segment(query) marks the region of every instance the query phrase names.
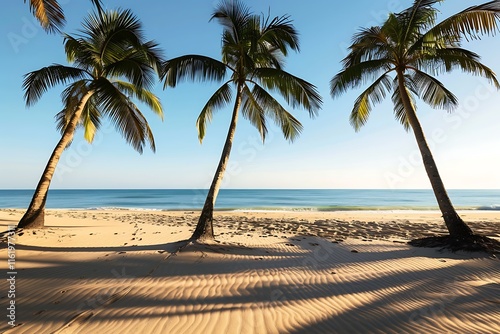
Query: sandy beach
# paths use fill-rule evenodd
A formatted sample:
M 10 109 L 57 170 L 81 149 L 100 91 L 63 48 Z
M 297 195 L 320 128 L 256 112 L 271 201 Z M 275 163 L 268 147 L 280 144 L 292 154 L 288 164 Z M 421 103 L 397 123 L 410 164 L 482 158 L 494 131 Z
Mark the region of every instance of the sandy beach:
M 500 260 L 486 254 L 441 251 L 437 249 L 414 248 L 405 243 L 412 238 L 445 233 L 439 213 L 432 211 L 349 211 L 334 212 L 234 211 L 215 212 L 216 243 L 208 245 L 183 243 L 191 234 L 198 217 L 197 211 L 147 211 L 117 210 L 111 211 L 47 210 L 45 230 L 25 230 L 11 240 L 13 249 L 8 250 L 4 240 L 0 256 L 6 277 L 10 257 L 16 273 L 14 283 L 2 284 L 1 296 L 4 313 L 9 316 L 8 303 L 15 302 L 15 328 L 8 324 L 9 318 L 4 315 L 0 327 L 2 333 L 422 333 L 500 333 Z M 475 231 L 496 238 L 500 238 L 500 211 L 467 211 L 460 213 Z M 3 232 L 17 223 L 23 210 L 1 209 L 0 227 Z M 9 288 L 15 287 L 15 296 L 9 296 Z

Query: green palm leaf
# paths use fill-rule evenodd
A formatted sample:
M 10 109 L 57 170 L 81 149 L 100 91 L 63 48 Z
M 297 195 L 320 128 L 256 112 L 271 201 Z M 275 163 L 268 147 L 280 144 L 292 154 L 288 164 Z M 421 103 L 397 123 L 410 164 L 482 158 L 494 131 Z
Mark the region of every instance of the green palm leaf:
M 394 115 L 397 121 L 399 121 L 406 131 L 409 131 L 411 127 L 409 122 L 404 104 L 399 89 L 394 89 L 392 96 L 392 100 L 394 107 Z M 416 110 L 416 105 L 415 100 L 409 89 L 405 87 L 406 92 L 410 99 L 410 102 L 414 110 Z
M 143 53 L 137 52 L 138 53 L 133 53 L 108 65 L 103 68 L 103 72 L 106 77 L 113 78 L 125 78 L 131 82 L 134 86 L 149 88 L 153 86 L 155 82 L 154 71 L 149 62 Z
M 466 73 L 486 78 L 489 82 L 499 88 L 500 86 L 494 71 L 487 66 L 481 63 L 479 55 L 466 49 L 458 48 L 445 48 L 436 50 L 435 54 L 431 56 L 427 56 L 420 59 L 420 67 L 436 74 L 445 72 L 449 72 L 455 69 L 459 69 Z
M 293 26 L 289 15 L 284 15 L 284 16 L 272 18 L 272 19 L 268 16 L 264 22 L 260 32 L 258 42 L 268 48 L 273 52 L 277 50 L 285 57 L 288 53 L 288 49 L 299 51 L 299 46 L 298 33 Z
M 49 89 L 59 84 L 65 84 L 72 80 L 78 80 L 83 79 L 89 76 L 86 72 L 80 69 L 72 67 L 55 64 L 55 65 L 44 67 L 40 69 L 29 73 L 24 76 L 23 87 L 25 91 L 24 96 L 26 101 L 26 105 L 30 106 L 37 102 L 44 93 Z
M 435 108 L 440 108 L 450 110 L 454 108 L 458 105 L 458 101 L 455 95 L 448 90 L 442 83 L 435 78 L 429 75 L 424 72 L 415 70 L 413 74 L 413 81 L 417 88 L 417 95 L 425 102 L 431 106 Z
M 113 84 L 121 91 L 130 96 L 136 98 L 140 101 L 144 103 L 162 119 L 163 119 L 163 111 L 160 99 L 156 95 L 150 91 L 146 89 L 125 81 L 115 81 Z
M 196 125 L 198 129 L 198 136 L 200 143 L 203 141 L 206 131 L 206 127 L 207 123 L 211 122 L 213 116 L 213 112 L 217 109 L 221 108 L 228 104 L 231 100 L 232 96 L 231 87 L 227 81 L 226 83 L 219 88 L 211 97 L 206 103 L 197 119 Z
M 321 97 L 315 86 L 302 79 L 292 75 L 282 70 L 271 68 L 257 68 L 254 72 L 255 77 L 258 78 L 267 89 L 274 89 L 278 91 L 292 107 L 302 106 L 309 112 L 310 116 L 315 116 L 321 107 L 322 102 Z
M 344 93 L 350 89 L 356 88 L 372 79 L 373 80 L 379 78 L 381 74 L 386 73 L 393 70 L 392 65 L 389 59 L 376 59 L 366 61 L 353 65 L 349 66 L 334 76 L 330 82 L 330 93 L 334 98 Z
M 55 116 L 56 120 L 56 128 L 60 131 L 62 135 L 66 128 L 66 127 L 72 116 L 76 111 L 80 103 L 80 97 L 86 94 L 88 90 L 87 84 L 87 80 L 81 80 L 75 82 L 71 84 L 62 92 L 61 96 L 64 106 L 64 108 Z
M 280 127 L 285 138 L 286 139 L 292 142 L 299 136 L 303 128 L 301 123 L 290 113 L 273 97 L 262 87 L 258 85 L 254 85 L 251 93 L 252 97 L 255 101 L 255 104 L 261 108 L 265 116 L 269 117 Z M 262 137 L 263 141 L 266 137 Z
M 472 6 L 456 14 L 449 17 L 429 30 L 427 34 L 434 36 L 451 36 L 462 35 L 469 39 L 478 39 L 483 35 L 495 35 L 498 31 L 498 20 L 500 20 L 500 1 L 496 0 L 479 5 Z
M 136 105 L 112 83 L 105 79 L 95 80 L 92 89 L 95 90 L 95 100 L 101 113 L 109 117 L 114 124 L 118 132 L 120 132 L 127 142 L 131 145 L 141 154 L 146 141 L 148 141 L 152 150 L 155 151 L 155 145 L 153 135 L 145 118 Z
M 392 87 L 392 83 L 388 75 L 384 74 L 359 95 L 354 104 L 353 110 L 351 111 L 350 120 L 351 125 L 358 131 L 368 120 L 371 111 L 374 105 L 381 102 L 385 97 L 387 93 Z
M 168 60 L 164 64 L 161 79 L 165 80 L 164 89 L 168 86 L 175 87 L 178 81 L 187 80 L 196 80 L 203 81 L 205 80 L 220 81 L 224 78 L 227 68 L 225 64 L 212 58 L 198 55 L 187 55 Z
M 242 96 L 242 114 L 245 118 L 249 120 L 251 124 L 255 126 L 259 132 L 261 136 L 263 143 L 268 132 L 266 124 L 266 117 L 264 108 L 258 103 L 254 94 L 246 84 L 243 89 Z
M 225 27 L 226 31 L 230 31 L 235 41 L 238 41 L 240 36 L 242 37 L 245 36 L 244 32 L 247 27 L 248 22 L 251 17 L 250 9 L 246 5 L 239 1 L 227 0 L 223 0 L 217 5 L 215 10 L 210 20 L 216 19 L 219 23 Z
M 90 98 L 89 103 L 86 104 L 82 114 L 82 120 L 80 124 L 84 129 L 84 138 L 88 141 L 86 142 L 92 143 L 96 133 L 101 125 L 101 113 L 92 101 Z

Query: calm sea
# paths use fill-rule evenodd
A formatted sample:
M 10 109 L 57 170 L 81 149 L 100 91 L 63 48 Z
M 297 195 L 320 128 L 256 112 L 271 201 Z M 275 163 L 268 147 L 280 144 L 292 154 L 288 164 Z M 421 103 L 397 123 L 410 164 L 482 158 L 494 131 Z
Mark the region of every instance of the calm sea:
M 313 210 L 324 211 L 347 210 L 426 210 L 437 209 L 436 201 L 431 190 L 371 190 L 335 189 L 331 190 L 281 189 L 222 189 L 219 194 L 216 205 L 217 210 Z M 189 189 L 103 189 L 93 190 L 81 189 L 79 190 L 50 190 L 47 202 L 47 208 L 91 209 L 109 209 L 113 208 L 132 209 L 177 210 L 196 209 L 202 208 L 207 190 Z M 449 190 L 449 195 L 457 209 L 500 210 L 500 190 Z M 0 208 L 27 208 L 34 190 L 0 190 Z

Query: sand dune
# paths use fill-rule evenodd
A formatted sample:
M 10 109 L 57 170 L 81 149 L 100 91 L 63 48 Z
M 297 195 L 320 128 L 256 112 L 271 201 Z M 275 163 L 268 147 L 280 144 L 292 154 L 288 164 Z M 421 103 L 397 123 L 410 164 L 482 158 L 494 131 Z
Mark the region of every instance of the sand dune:
M 179 241 L 188 238 L 197 218 L 197 212 L 87 211 L 53 210 L 48 212 L 45 230 L 26 231 L 16 239 L 16 268 L 18 272 L 16 283 L 16 327 L 12 328 L 5 321 L 0 324 L 0 331 L 6 333 L 423 333 L 500 333 L 500 261 L 487 255 L 441 252 L 435 249 L 410 248 L 405 242 L 413 237 L 445 232 L 439 221 L 439 214 L 434 212 L 221 212 L 216 215 L 217 244 L 187 244 Z M 474 229 L 499 238 L 500 215 L 494 212 L 465 212 L 464 215 Z M 4 227 L 20 218 L 20 210 L 0 210 L 0 224 Z M 6 251 L 2 248 L 0 261 L 6 263 Z M 3 290 L 2 299 L 8 298 Z

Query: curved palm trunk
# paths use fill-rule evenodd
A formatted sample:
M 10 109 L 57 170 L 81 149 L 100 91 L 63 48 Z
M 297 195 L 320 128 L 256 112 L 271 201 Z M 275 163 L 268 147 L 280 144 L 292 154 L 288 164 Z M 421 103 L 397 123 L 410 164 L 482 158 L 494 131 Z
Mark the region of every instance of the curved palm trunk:
M 241 90 L 239 87 L 234 107 L 231 121 L 225 143 L 217 169 L 214 176 L 209 190 L 199 219 L 195 230 L 190 240 L 214 240 L 213 225 L 213 212 L 215 203 L 229 158 L 237 123 L 239 109 L 241 102 Z
M 39 182 L 36 188 L 30 204 L 26 212 L 19 222 L 17 228 L 24 228 L 28 229 L 33 228 L 44 228 L 44 215 L 45 205 L 49 187 L 58 162 L 62 153 L 73 138 L 77 123 L 81 116 L 85 104 L 92 94 L 92 92 L 88 92 L 82 99 L 76 111 L 70 120 L 59 141 L 50 157 Z
M 424 166 L 428 176 L 445 223 L 450 234 L 454 238 L 464 238 L 473 234 L 472 230 L 466 225 L 457 213 L 450 200 L 439 173 L 430 149 L 426 141 L 422 128 L 412 105 L 406 91 L 402 72 L 398 71 L 397 75 L 400 93 L 405 107 L 409 122 L 414 132 L 419 149 L 422 156 Z

